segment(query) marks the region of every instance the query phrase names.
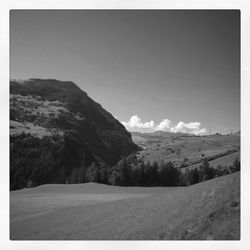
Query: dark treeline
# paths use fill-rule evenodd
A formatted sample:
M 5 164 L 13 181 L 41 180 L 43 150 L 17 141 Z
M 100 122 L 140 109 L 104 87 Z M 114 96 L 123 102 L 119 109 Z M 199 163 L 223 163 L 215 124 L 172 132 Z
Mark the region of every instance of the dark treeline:
M 112 185 L 127 186 L 186 186 L 191 185 L 211 179 L 217 177 L 240 171 L 240 163 L 238 159 L 235 159 L 232 166 L 228 167 L 223 167 L 219 165 L 216 168 L 210 167 L 209 162 L 205 158 L 200 166 L 190 170 L 186 168 L 185 172 L 181 172 L 179 168 L 175 167 L 172 162 L 161 162 L 159 165 L 156 161 L 152 163 L 148 162 L 145 164 L 143 162 L 135 164 L 131 163 L 129 158 L 123 158 L 117 165 L 112 168 L 111 175 L 106 175 L 109 176 L 107 183 Z
M 10 188 L 11 190 L 51 183 L 77 183 L 94 182 L 113 185 L 126 186 L 183 186 L 190 185 L 241 170 L 240 169 L 240 163 L 237 158 L 231 167 L 224 167 L 218 166 L 215 168 L 210 167 L 207 159 L 203 160 L 202 164 L 197 168 L 183 172 L 176 168 L 172 162 L 154 163 L 138 161 L 135 155 L 124 157 L 114 166 L 109 166 L 100 159 L 94 157 L 77 135 L 72 132 L 68 132 L 62 136 L 56 135 L 48 137 L 39 138 L 25 134 L 11 136 L 10 141 Z

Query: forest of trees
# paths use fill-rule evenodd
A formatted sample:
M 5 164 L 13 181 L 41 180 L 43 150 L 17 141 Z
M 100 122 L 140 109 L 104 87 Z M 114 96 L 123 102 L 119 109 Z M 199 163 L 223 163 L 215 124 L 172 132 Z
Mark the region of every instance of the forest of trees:
M 68 132 L 61 136 L 56 135 L 54 136 L 39 138 L 25 134 L 11 136 L 10 141 L 10 189 L 12 190 L 35 186 L 48 183 L 77 183 L 94 182 L 113 185 L 126 186 L 185 186 L 190 185 L 204 181 L 220 176 L 235 172 L 240 171 L 240 162 L 237 158 L 231 167 L 224 167 L 218 166 L 215 168 L 210 167 L 208 160 L 205 158 L 200 166 L 191 170 L 187 168 L 184 172 L 174 166 L 173 162 L 150 163 L 149 161 L 146 163 L 137 160 L 135 155 L 124 157 L 114 166 L 110 166 L 93 156 L 87 149 L 83 142 L 79 139 L 78 135 L 72 132 Z

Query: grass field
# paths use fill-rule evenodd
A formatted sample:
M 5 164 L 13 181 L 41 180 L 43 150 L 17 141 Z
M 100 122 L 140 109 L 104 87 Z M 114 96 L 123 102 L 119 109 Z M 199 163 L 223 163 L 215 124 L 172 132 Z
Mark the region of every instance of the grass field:
M 185 157 L 188 161 L 188 165 L 193 165 L 192 162 L 201 161 L 202 159 L 211 157 L 228 152 L 230 150 L 239 150 L 240 146 L 240 137 L 237 135 L 223 135 L 193 136 L 177 135 L 169 133 L 167 136 L 158 135 L 160 136 L 152 136 L 152 134 L 141 134 L 137 133 L 132 135 L 132 140 L 136 143 L 143 149 L 137 153 L 137 158 L 142 160 L 146 163 L 148 161 L 152 162 L 156 160 L 159 164 L 162 160 L 166 162 L 171 161 L 177 166 L 181 166 Z M 226 164 L 232 164 L 235 158 L 231 161 L 231 157 L 227 157 Z M 217 161 L 221 163 L 221 160 Z M 224 162 L 222 159 L 222 165 Z
M 39 240 L 43 239 L 52 240 L 104 240 L 113 239 L 117 240 L 126 239 L 146 240 L 207 239 L 240 239 L 240 173 L 235 173 L 191 186 L 187 187 L 157 187 L 153 188 L 129 187 L 118 187 L 92 183 L 65 185 L 44 185 L 39 187 L 10 192 L 10 199 L 11 210 L 10 217 L 10 239 L 15 240 Z
M 215 168 L 219 165 L 224 166 L 222 167 L 227 166 L 232 166 L 234 161 L 237 157 L 240 161 L 240 152 L 235 152 L 230 154 L 229 154 L 225 156 L 217 158 L 217 159 L 210 161 L 209 160 L 209 165 L 214 168 Z M 189 169 L 193 169 L 200 166 L 201 164 L 200 162 L 199 164 L 195 164 L 188 167 Z
M 225 166 L 232 165 L 232 164 L 237 157 L 240 161 L 240 152 L 236 152 L 231 154 L 230 154 L 216 159 L 209 162 L 210 166 L 215 167 L 218 165 Z

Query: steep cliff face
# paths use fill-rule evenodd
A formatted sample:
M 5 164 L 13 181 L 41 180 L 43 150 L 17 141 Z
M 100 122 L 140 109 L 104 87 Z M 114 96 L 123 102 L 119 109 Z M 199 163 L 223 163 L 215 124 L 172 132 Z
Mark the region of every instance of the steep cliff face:
M 60 81 L 52 79 L 29 79 L 31 80 L 19 81 L 14 80 L 10 81 L 10 129 L 11 141 L 15 143 L 15 138 L 24 133 L 43 141 L 46 138 L 64 138 L 62 141 L 65 141 L 65 136 L 71 135 L 79 141 L 79 155 L 85 155 L 87 159 L 107 163 L 111 165 L 116 163 L 121 157 L 129 154 L 138 149 L 133 142 L 130 134 L 121 123 L 117 120 L 99 104 L 94 101 L 82 90 L 72 82 L 66 81 Z

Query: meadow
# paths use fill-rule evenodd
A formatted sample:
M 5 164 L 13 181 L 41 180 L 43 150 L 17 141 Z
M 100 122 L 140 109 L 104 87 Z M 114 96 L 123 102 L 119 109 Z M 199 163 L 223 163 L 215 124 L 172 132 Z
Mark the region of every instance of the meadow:
M 11 191 L 10 196 L 11 213 L 10 218 L 10 240 L 140 240 L 178 240 L 182 239 L 189 240 L 203 239 L 212 240 L 240 240 L 240 172 L 232 174 L 217 178 L 187 187 L 120 187 L 94 183 L 74 184 L 69 185 L 63 184 L 52 184 L 42 185 L 34 188 Z

